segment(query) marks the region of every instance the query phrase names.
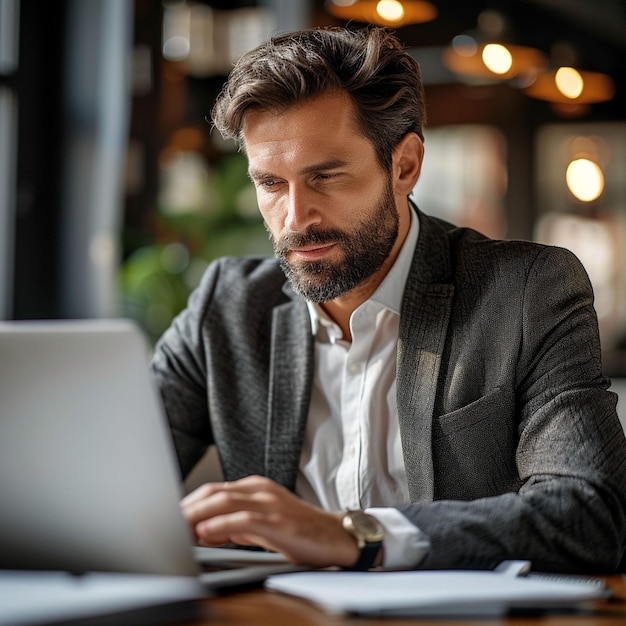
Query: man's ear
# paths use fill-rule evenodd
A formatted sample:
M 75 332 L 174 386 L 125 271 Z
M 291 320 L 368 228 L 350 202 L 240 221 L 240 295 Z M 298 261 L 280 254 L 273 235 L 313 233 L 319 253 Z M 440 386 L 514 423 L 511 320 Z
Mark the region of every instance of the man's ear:
M 405 135 L 396 148 L 394 152 L 392 163 L 394 190 L 397 194 L 404 196 L 408 196 L 413 189 L 419 177 L 424 153 L 424 148 L 423 143 L 419 136 L 414 132 L 410 132 Z

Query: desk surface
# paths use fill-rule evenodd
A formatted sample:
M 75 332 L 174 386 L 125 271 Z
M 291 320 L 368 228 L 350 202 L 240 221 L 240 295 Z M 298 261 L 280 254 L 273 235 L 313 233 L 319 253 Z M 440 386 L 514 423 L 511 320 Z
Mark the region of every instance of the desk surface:
M 274 592 L 262 590 L 253 590 L 210 598 L 202 602 L 202 610 L 207 617 L 191 621 L 172 622 L 170 626 L 203 626 L 344 626 L 426 626 L 430 624 L 441 626 L 468 624 L 474 626 L 484 623 L 502 626 L 507 625 L 522 626 L 526 625 L 557 626 L 624 626 L 626 622 L 626 576 L 612 576 L 606 578 L 607 583 L 614 589 L 615 599 L 595 603 L 587 609 L 576 614 L 562 612 L 537 616 L 515 616 L 482 620 L 470 619 L 391 619 L 343 618 L 330 615 L 301 600 Z

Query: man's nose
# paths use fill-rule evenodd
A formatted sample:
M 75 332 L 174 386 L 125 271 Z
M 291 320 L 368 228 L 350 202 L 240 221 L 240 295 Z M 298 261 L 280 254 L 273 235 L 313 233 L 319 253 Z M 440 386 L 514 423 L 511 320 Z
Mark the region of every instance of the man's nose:
M 319 209 L 316 205 L 314 191 L 303 185 L 290 185 L 289 190 L 287 215 L 285 221 L 285 226 L 289 231 L 301 232 L 305 230 L 311 225 L 318 224 L 321 220 Z

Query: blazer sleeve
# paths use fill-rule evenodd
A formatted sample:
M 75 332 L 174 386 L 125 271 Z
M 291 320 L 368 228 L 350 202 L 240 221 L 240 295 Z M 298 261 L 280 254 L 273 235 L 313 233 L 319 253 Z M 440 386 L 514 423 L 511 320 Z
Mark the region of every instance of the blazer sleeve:
M 186 477 L 213 442 L 208 404 L 205 344 L 202 327 L 220 272 L 219 264 L 211 264 L 206 272 L 199 286 L 192 292 L 186 308 L 179 314 L 156 344 L 150 367 L 161 396 L 169 423 L 181 471 L 182 477 Z
M 600 343 L 592 289 L 585 271 L 574 255 L 563 249 L 545 247 L 537 256 L 527 272 L 521 300 L 522 321 L 514 383 L 515 415 L 511 415 L 518 436 L 515 462 L 521 486 L 517 491 L 468 500 L 445 499 L 399 507 L 400 511 L 430 539 L 430 551 L 420 567 L 431 568 L 491 568 L 504 559 L 530 559 L 537 570 L 570 572 L 615 571 L 624 555 L 626 540 L 626 441 L 616 413 L 616 395 L 606 390 L 610 382 L 602 375 Z
M 210 445 L 216 445 L 225 479 L 232 480 L 250 474 L 266 472 L 266 442 L 268 427 L 273 318 L 275 311 L 292 300 L 282 289 L 286 280 L 277 260 L 267 257 L 223 257 L 209 264 L 199 285 L 190 295 L 187 306 L 173 321 L 156 345 L 151 365 L 155 380 L 163 399 L 183 477 L 187 476 Z

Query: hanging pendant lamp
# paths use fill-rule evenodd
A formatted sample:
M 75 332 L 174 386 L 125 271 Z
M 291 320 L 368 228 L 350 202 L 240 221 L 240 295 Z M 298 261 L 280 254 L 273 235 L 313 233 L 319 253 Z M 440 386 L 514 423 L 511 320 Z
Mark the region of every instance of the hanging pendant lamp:
M 326 6 L 327 11 L 334 16 L 346 21 L 353 20 L 359 22 L 375 24 L 381 26 L 394 27 L 431 21 L 437 16 L 437 10 L 433 3 L 423 0 L 327 0 Z
M 554 103 L 567 105 L 572 104 L 591 104 L 606 101 L 613 98 L 615 91 L 614 81 L 608 75 L 564 66 L 557 69 L 539 73 L 534 81 L 522 90 L 529 96 Z

